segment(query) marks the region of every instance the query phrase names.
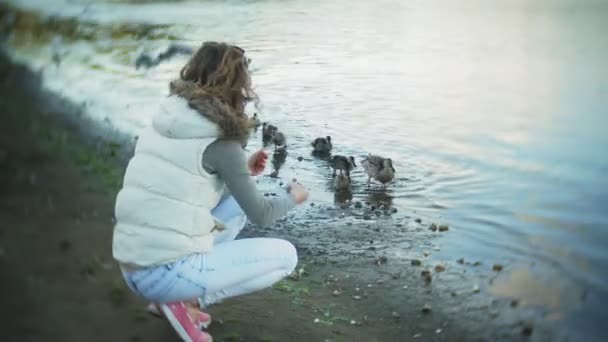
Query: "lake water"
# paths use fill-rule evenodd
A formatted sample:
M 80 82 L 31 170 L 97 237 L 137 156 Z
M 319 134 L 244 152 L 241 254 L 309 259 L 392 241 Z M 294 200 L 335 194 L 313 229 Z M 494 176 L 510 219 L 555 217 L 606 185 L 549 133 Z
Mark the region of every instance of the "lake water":
M 413 0 L 347 1 L 288 1 L 208 1 L 140 4 L 135 5 L 106 1 L 54 1 L 44 11 L 55 16 L 54 22 L 37 23 L 35 31 L 22 27 L 11 43 L 14 56 L 43 71 L 48 87 L 84 104 L 91 115 L 135 134 L 149 119 L 148 110 L 167 89 L 167 81 L 174 77 L 186 58 L 177 58 L 146 71 L 133 68 L 133 60 L 142 51 L 160 51 L 172 41 L 195 46 L 206 40 L 226 40 L 244 47 L 252 61 L 253 80 L 264 105 L 259 115 L 280 127 L 289 139 L 288 176 L 294 175 L 311 188 L 314 202 L 334 202 L 328 185 L 331 174 L 324 162 L 310 158 L 310 141 L 317 136 L 332 135 L 337 153 L 353 155 L 359 160 L 369 152 L 393 158 L 398 179 L 385 189 L 364 187 L 366 179 L 359 167 L 354 174 L 354 199 L 382 202 L 422 217 L 448 223 L 452 233 L 442 238 L 441 255 L 506 264 L 508 272 L 488 290 L 496 295 L 523 298 L 529 304 L 549 308 L 549 318 L 567 318 L 567 323 L 600 337 L 601 318 L 607 315 L 608 282 L 608 1 L 417 1 Z M 38 0 L 8 1 L 24 8 L 41 8 Z M 66 23 L 56 24 L 66 17 L 77 17 L 76 29 Z M 53 53 L 63 56 L 58 67 L 50 59 Z M 295 157 L 304 156 L 308 162 L 297 164 Z M 137 37 L 143 26 L 149 29 Z

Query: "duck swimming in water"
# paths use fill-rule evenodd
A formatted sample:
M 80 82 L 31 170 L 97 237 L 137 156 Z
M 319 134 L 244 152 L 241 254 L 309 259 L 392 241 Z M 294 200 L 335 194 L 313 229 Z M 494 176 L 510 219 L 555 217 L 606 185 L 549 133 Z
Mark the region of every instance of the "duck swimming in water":
M 335 155 L 330 161 L 330 165 L 333 169 L 333 177 L 337 176 L 336 175 L 336 170 L 340 170 L 340 176 L 344 171 L 350 182 L 350 173 L 356 166 L 355 160 L 353 156 L 346 157 L 339 155 Z
M 276 126 L 264 122 L 262 126 L 262 139 L 264 143 L 268 143 L 272 141 L 278 129 Z
M 313 153 L 326 154 L 330 153 L 332 149 L 333 145 L 332 147 L 331 136 L 324 137 L 326 138 L 320 137 L 316 138 L 311 144 L 313 148 Z
M 384 185 L 389 182 L 393 180 L 396 172 L 393 166 L 391 158 L 384 158 L 380 156 L 369 154 L 361 163 L 368 176 L 368 186 L 372 178 L 376 180 Z

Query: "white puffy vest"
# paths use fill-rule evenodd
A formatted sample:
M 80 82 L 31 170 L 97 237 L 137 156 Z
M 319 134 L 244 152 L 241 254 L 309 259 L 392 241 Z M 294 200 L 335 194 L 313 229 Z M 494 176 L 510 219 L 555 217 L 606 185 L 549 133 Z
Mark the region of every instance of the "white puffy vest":
M 113 255 L 116 260 L 124 264 L 145 267 L 169 263 L 189 254 L 211 250 L 214 236 L 210 233 L 216 224 L 210 212 L 219 202 L 224 186 L 217 175 L 212 175 L 203 170 L 202 161 L 203 154 L 208 145 L 218 139 L 218 127 L 188 107 L 184 100 L 172 96 L 162 101 L 151 125 L 140 134 L 133 157 L 129 163 L 124 177 L 123 186 L 117 197 L 115 209 L 116 222 L 113 239 Z

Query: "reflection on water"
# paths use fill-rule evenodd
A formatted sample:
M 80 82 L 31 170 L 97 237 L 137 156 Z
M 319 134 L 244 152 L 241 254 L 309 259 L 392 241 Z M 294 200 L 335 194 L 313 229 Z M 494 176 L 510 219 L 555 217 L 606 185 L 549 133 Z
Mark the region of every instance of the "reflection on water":
M 170 41 L 193 46 L 206 39 L 223 39 L 239 43 L 252 59 L 253 81 L 263 103 L 260 119 L 277 124 L 289 139 L 289 155 L 272 157 L 272 170 L 285 179 L 297 178 L 310 189 L 312 202 L 336 202 L 327 157 L 310 156 L 313 138 L 331 135 L 334 154 L 353 155 L 359 160 L 371 153 L 391 157 L 397 170 L 396 181 L 383 188 L 375 186 L 367 188 L 367 179 L 360 167 L 352 171 L 352 200 L 395 207 L 431 220 L 439 217 L 456 229 L 442 236 L 442 254 L 475 259 L 507 259 L 535 265 L 534 276 L 520 270 L 495 293 L 539 297 L 539 302 L 565 309 L 570 300 L 558 302 L 556 293 L 587 291 L 599 300 L 586 303 L 578 314 L 589 320 L 606 311 L 600 303 L 608 301 L 608 209 L 608 158 L 605 151 L 608 147 L 608 67 L 608 2 L 564 0 L 366 1 L 231 1 L 190 3 L 186 6 L 170 3 L 134 7 L 86 0 L 86 6 L 44 6 L 60 14 L 81 15 L 86 23 L 77 31 L 71 21 L 61 26 L 57 15 L 51 24 L 28 17 L 19 24 L 20 30 L 12 43 L 19 55 L 44 74 L 46 86 L 80 103 L 86 101 L 88 114 L 114 122 L 120 128 L 136 131 L 149 120 L 149 112 L 186 59 L 178 56 L 149 70 L 135 70 L 134 62 L 141 49 L 164 52 Z M 67 51 L 59 67 L 51 68 L 53 55 L 47 43 L 55 35 L 65 35 L 63 50 Z M 540 274 L 551 290 L 541 294 L 535 276 Z M 261 131 L 252 134 L 252 149 L 262 144 Z M 11 0 L 34 5 L 34 0 Z M 138 23 L 122 26 L 113 22 Z
M 549 313 L 546 317 L 550 319 L 560 319 L 564 317 L 566 313 L 581 305 L 584 299 L 585 291 L 565 279 L 558 281 L 547 279 L 543 279 L 537 270 L 526 267 L 520 267 L 501 275 L 489 288 L 490 293 L 499 296 L 517 299 L 521 305 L 528 306 L 536 306 L 549 309 Z

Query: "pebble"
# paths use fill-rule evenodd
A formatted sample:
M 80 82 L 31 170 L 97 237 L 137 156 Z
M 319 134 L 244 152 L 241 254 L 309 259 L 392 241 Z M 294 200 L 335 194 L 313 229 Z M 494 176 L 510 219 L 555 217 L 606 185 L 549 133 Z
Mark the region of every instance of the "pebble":
M 414 220 L 416 221 L 414 222 L 418 223 L 422 223 L 422 220 L 419 218 L 418 218 Z
M 498 272 L 502 271 L 503 267 L 502 265 L 498 264 L 494 264 L 492 269 L 494 269 L 492 270 Z
M 474 285 L 473 288 L 473 293 L 479 293 L 480 291 L 480 289 L 478 285 Z
M 358 292 L 360 291 L 360 288 L 355 288 L 355 291 Z
M 300 156 L 296 159 L 300 162 L 303 161 L 304 158 Z
M 391 208 L 390 212 L 394 214 L 395 212 L 396 214 L 398 210 L 396 209 L 398 208 Z
M 421 272 L 421 276 L 423 277 L 430 276 L 431 274 L 430 270 L 424 270 L 422 271 Z
M 473 266 L 480 266 L 481 264 L 481 262 L 479 261 L 477 261 L 473 263 Z
M 438 328 L 440 329 L 436 329 L 435 332 L 437 334 L 441 334 L 442 333 L 442 329 Z
M 426 258 L 427 257 L 431 254 L 427 251 L 424 251 L 423 254 Z
M 386 256 L 381 256 L 376 259 L 376 264 L 380 266 L 380 265 L 384 264 L 388 261 Z
M 343 209 L 348 209 L 348 207 L 349 207 L 347 203 L 342 203 L 344 204 L 341 204 L 340 208 Z
M 376 209 L 376 207 L 372 205 L 370 208 L 371 211 L 375 211 Z
M 313 323 L 318 323 L 321 321 L 317 318 L 316 317 L 313 321 Z
M 522 329 L 522 333 L 524 336 L 528 336 L 532 335 L 533 331 L 533 323 L 531 322 L 526 322 L 523 327 Z
M 439 224 L 438 229 L 440 232 L 444 232 L 448 230 L 449 230 L 449 226 L 445 225 L 440 225 Z
M 408 287 L 409 286 L 405 285 L 404 284 L 403 289 L 408 289 Z
M 374 212 L 376 216 L 381 216 L 382 214 L 382 212 L 378 210 L 377 210 Z
M 413 337 L 414 338 L 416 339 L 421 337 L 423 335 L 419 333 L 416 334 L 414 334 Z
M 311 207 L 314 207 L 315 205 L 314 201 L 313 203 L 312 201 L 310 204 Z
M 432 308 L 429 304 L 425 304 L 422 309 L 421 308 L 422 313 L 427 314 L 431 313 L 432 309 Z
M 464 258 L 461 258 L 457 260 L 457 263 L 462 264 L 464 264 Z
M 424 276 L 424 280 L 427 285 L 432 282 L 432 276 L 429 274 Z
M 265 198 L 266 197 L 270 196 L 270 194 L 268 193 L 264 193 Z
M 293 178 L 292 181 L 293 183 L 297 183 L 297 179 L 295 178 Z
M 335 296 L 339 296 L 341 293 L 341 291 L 337 290 L 335 290 L 331 293 Z
M 352 325 L 356 325 L 359 323 L 357 321 L 353 320 L 351 320 L 350 323 Z
M 446 268 L 442 265 L 436 265 L 435 268 L 435 272 L 440 273 L 440 272 L 444 272 Z
M 361 298 L 361 296 L 357 295 L 355 295 L 351 297 L 355 300 L 360 300 Z
M 414 266 L 419 266 L 421 265 L 421 261 L 417 259 L 412 259 L 411 261 L 411 265 Z
M 366 215 L 363 216 L 363 219 L 366 220 L 371 220 L 371 216 L 366 214 Z
M 433 231 L 433 232 L 437 231 L 437 227 L 435 223 L 433 223 L 429 226 L 429 230 Z
M 361 202 L 357 201 L 354 206 L 356 207 L 354 208 L 361 209 L 363 206 Z
M 517 307 L 519 305 L 519 301 L 516 299 L 515 299 L 511 301 L 510 304 L 511 307 Z
M 397 319 L 400 318 L 400 314 L 397 312 L 395 311 L 391 313 L 392 317 L 397 318 Z

